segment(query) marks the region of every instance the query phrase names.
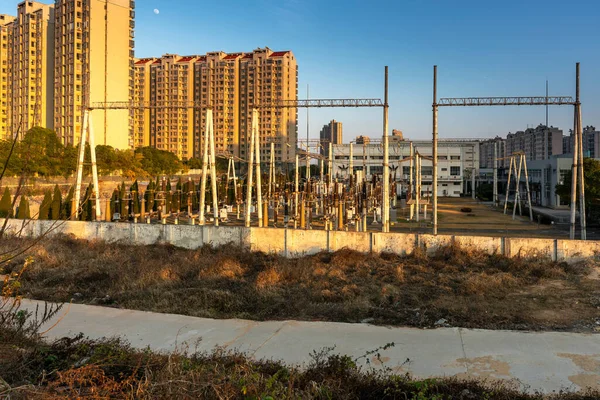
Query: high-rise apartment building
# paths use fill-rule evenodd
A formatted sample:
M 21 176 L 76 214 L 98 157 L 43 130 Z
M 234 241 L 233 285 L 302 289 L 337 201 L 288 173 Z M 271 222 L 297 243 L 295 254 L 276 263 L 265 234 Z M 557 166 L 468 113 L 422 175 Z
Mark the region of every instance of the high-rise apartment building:
M 20 138 L 29 129 L 34 126 L 41 126 L 53 128 L 53 91 L 54 63 L 53 54 L 54 32 L 54 6 L 31 1 L 25 1 L 18 4 L 17 17 L 11 22 L 5 25 L 7 29 L 7 60 L 6 70 L 8 82 L 6 86 L 7 104 L 6 130 L 14 134 L 20 127 Z
M 252 112 L 255 105 L 267 104 L 284 100 L 297 100 L 298 92 L 298 76 L 297 61 L 291 51 L 273 51 L 268 48 L 263 48 L 244 55 L 240 60 L 240 88 L 239 117 L 240 121 L 239 140 L 240 156 L 248 159 L 249 133 L 251 128 Z M 297 108 L 259 108 L 259 132 L 261 147 L 261 161 L 268 162 L 270 153 L 270 143 L 274 143 L 275 153 L 274 157 L 276 162 L 293 162 L 298 135 L 297 128 Z
M 496 157 L 498 158 L 497 163 L 497 168 L 504 168 L 508 166 L 508 162 L 504 158 L 506 155 L 506 140 L 498 137 L 492 139 L 481 141 L 479 145 L 479 154 L 480 168 L 494 168 L 494 155 L 496 151 Z M 496 149 L 495 151 L 494 146 Z
M 150 101 L 158 105 L 165 104 L 194 105 L 198 107 L 158 107 L 145 114 L 144 110 L 134 110 L 133 122 L 134 142 L 136 147 L 148 144 L 157 148 L 174 152 L 181 158 L 202 157 L 206 119 L 205 107 L 213 109 L 213 121 L 216 151 L 244 158 L 248 155 L 249 135 L 252 124 L 252 110 L 254 106 L 281 100 L 297 100 L 297 73 L 296 60 L 290 51 L 274 52 L 267 48 L 258 49 L 251 53 L 234 53 L 212 52 L 205 55 L 186 56 L 166 55 L 159 59 L 141 59 L 135 63 L 135 101 Z M 275 142 L 275 158 L 277 162 L 290 161 L 295 158 L 297 108 L 260 108 L 259 134 L 261 145 L 261 157 L 264 162 L 269 159 L 270 143 Z
M 150 87 L 151 65 L 158 59 L 154 58 L 143 58 L 135 61 L 134 68 L 134 95 L 132 99 L 135 104 L 143 104 L 150 101 Z M 132 122 L 131 147 L 136 148 L 150 146 L 150 115 L 151 109 L 141 107 L 132 109 Z
M 150 64 L 150 100 L 158 105 L 170 105 L 174 107 L 154 108 L 150 110 L 150 144 L 159 149 L 169 151 L 184 159 L 191 158 L 193 154 L 194 128 L 193 122 L 194 108 L 182 107 L 177 107 L 177 103 L 184 103 L 193 99 L 194 69 L 194 63 L 195 57 L 182 57 L 175 55 L 166 55 Z
M 9 47 L 11 43 L 9 39 L 12 32 L 12 22 L 17 18 L 4 14 L 0 14 L 0 139 L 7 139 L 11 137 L 11 133 L 8 129 L 9 108 L 12 106 L 8 95 L 10 83 L 9 72 L 11 65 L 9 61 L 9 55 L 11 47 Z
M 98 102 L 126 101 L 134 96 L 133 89 L 134 1 L 128 0 L 55 0 L 55 68 L 54 127 L 59 137 L 67 144 L 75 144 L 79 142 L 83 121 L 83 111 L 86 105 Z M 107 110 L 97 109 L 93 113 L 96 143 L 109 145 L 121 149 L 128 148 L 130 144 L 130 112 L 126 110 Z
M 595 158 L 600 158 L 600 131 L 596 130 L 595 126 L 587 126 L 583 128 L 582 136 L 583 138 L 583 151 L 584 157 Z M 573 132 L 571 129 L 569 136 L 563 136 L 563 154 L 573 154 L 574 137 Z
M 543 125 L 539 125 L 535 128 L 529 128 L 524 131 L 519 131 L 515 133 L 508 133 L 506 141 L 506 155 L 509 156 L 520 151 L 524 151 L 527 160 L 544 160 L 550 158 L 550 156 L 563 154 L 563 132 L 559 128 L 551 127 L 547 127 Z
M 320 133 L 321 154 L 328 155 L 329 147 L 329 143 L 336 144 L 343 144 L 342 127 L 342 123 L 331 119 L 330 124 L 324 125 Z

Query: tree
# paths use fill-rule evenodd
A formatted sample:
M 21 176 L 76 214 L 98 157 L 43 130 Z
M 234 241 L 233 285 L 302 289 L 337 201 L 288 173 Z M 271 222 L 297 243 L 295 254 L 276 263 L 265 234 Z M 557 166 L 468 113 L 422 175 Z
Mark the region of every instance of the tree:
M 184 166 L 174 153 L 149 147 L 135 149 L 135 155 L 139 157 L 141 168 L 147 173 L 153 175 L 165 174 L 169 175 L 174 174 L 184 169 Z
M 64 220 L 70 219 L 72 214 L 74 214 L 75 210 L 72 210 L 72 204 L 74 197 L 74 186 L 71 186 L 67 195 L 63 202 L 61 209 L 61 214 L 60 218 Z
M 50 218 L 53 220 L 57 220 L 61 219 L 62 196 L 59 188 L 58 185 L 55 185 L 53 198 L 50 210 Z
M 50 129 L 39 127 L 33 127 L 24 135 L 23 139 L 19 145 L 19 154 L 22 160 L 27 160 L 23 163 L 26 167 L 27 172 L 36 173 L 42 176 L 55 176 L 62 175 L 64 168 L 63 162 L 64 148 L 60 140 L 54 131 Z
M 24 195 L 21 195 L 19 204 L 17 218 L 20 219 L 30 219 L 30 216 L 29 203 L 27 199 Z
M 0 201 L 0 217 L 5 218 L 9 218 L 13 216 L 12 204 L 10 191 L 9 191 L 8 187 L 6 187 L 3 195 Z
M 38 214 L 38 219 L 41 220 L 48 220 L 49 218 L 49 213 L 52 201 L 52 193 L 50 190 L 46 190 L 44 196 L 44 197 L 40 206 Z
M 586 216 L 586 221 L 591 222 L 598 222 L 600 218 L 600 161 L 590 158 L 584 158 L 584 173 Z M 570 170 L 566 175 L 563 184 L 556 185 L 556 194 L 560 196 L 563 201 L 569 202 L 571 193 L 572 173 Z M 579 201 L 579 194 L 577 194 L 577 201 Z

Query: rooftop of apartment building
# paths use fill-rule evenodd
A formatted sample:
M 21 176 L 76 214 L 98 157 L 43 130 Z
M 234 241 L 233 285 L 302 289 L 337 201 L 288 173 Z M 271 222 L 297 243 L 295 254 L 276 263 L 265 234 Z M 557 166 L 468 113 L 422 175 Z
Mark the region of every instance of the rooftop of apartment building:
M 135 65 L 143 65 L 151 62 L 160 63 L 160 59 L 167 59 L 171 58 L 177 60 L 177 62 L 188 62 L 192 61 L 201 62 L 206 61 L 208 57 L 217 57 L 226 60 L 232 60 L 240 58 L 243 59 L 248 59 L 253 57 L 253 54 L 258 54 L 267 53 L 269 58 L 274 58 L 283 57 L 289 54 L 293 54 L 291 50 L 274 51 L 267 47 L 256 49 L 252 52 L 238 52 L 228 53 L 221 51 L 208 52 L 204 55 L 181 55 L 168 53 L 163 55 L 159 58 L 151 57 L 136 59 Z

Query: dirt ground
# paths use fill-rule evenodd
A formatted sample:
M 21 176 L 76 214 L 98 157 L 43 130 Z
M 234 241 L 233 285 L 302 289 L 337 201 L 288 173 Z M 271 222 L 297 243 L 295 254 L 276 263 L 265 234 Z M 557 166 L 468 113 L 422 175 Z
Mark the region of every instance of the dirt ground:
M 460 198 L 440 197 L 438 205 L 438 233 L 445 234 L 488 236 L 532 237 L 553 238 L 568 238 L 568 232 L 554 225 L 547 225 L 531 222 L 527 213 L 520 217 L 518 209 L 514 221 L 512 218 L 512 209 L 508 209 L 506 216 L 503 212 L 503 203 L 499 208 L 495 208 L 490 204 L 467 198 Z M 398 221 L 390 230 L 398 232 L 414 232 L 427 233 L 431 232 L 430 222 L 431 218 L 431 203 L 427 209 L 427 222 L 407 222 L 409 215 L 409 208 L 397 208 Z M 462 208 L 470 208 L 471 212 L 461 212 Z
M 22 280 L 24 297 L 62 302 L 74 301 L 82 303 L 213 318 L 239 318 L 259 320 L 286 320 L 333 321 L 421 327 L 453 326 L 474 328 L 600 332 L 600 268 L 592 262 L 572 265 L 541 259 L 511 259 L 449 247 L 428 258 L 419 253 L 409 256 L 362 254 L 348 250 L 293 259 L 251 252 L 228 246 L 215 249 L 207 247 L 195 251 L 166 246 L 135 246 L 76 240 L 64 237 L 38 243 L 4 267 L 4 273 L 19 271 L 27 254 L 35 259 L 25 272 Z M 0 253 L 10 252 L 33 243 L 22 239 L 5 239 L 0 242 Z

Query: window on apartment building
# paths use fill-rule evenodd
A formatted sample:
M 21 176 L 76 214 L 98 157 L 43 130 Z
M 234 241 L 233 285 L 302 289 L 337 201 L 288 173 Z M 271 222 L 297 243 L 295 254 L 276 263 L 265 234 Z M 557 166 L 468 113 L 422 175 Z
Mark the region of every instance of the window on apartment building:
M 451 156 L 451 160 L 459 160 L 462 158 L 459 156 Z
M 449 170 L 446 168 L 441 168 L 441 172 L 442 170 L 443 172 Z
M 460 166 L 451 166 L 450 173 L 451 176 L 459 176 L 460 174 Z

